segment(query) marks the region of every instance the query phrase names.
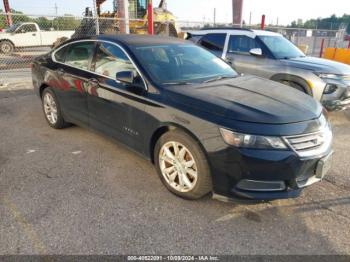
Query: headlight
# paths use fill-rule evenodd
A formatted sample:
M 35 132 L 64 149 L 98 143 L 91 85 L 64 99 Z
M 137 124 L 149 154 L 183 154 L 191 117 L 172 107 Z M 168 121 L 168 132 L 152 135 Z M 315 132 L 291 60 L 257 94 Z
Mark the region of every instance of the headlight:
M 220 131 L 223 138 L 226 143 L 233 146 L 238 147 L 248 148 L 263 149 L 287 149 L 286 145 L 281 138 L 277 137 L 267 136 L 261 136 L 246 134 L 239 133 L 235 132 L 222 128 L 220 128 Z
M 332 74 L 320 73 L 316 73 L 317 76 L 323 79 L 341 80 L 343 79 L 343 76 L 341 75 Z

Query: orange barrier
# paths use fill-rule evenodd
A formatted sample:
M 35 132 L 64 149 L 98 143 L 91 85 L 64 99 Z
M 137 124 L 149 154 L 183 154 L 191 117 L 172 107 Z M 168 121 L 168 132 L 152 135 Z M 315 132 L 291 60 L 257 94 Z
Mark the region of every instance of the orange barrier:
M 350 49 L 340 48 L 326 48 L 325 53 L 324 51 L 323 58 L 324 58 L 340 62 L 348 64 L 350 64 Z

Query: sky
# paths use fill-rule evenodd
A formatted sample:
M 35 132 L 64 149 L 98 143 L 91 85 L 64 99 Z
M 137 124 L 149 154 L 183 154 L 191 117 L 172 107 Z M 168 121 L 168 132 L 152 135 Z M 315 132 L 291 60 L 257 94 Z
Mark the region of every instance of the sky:
M 249 23 L 250 12 L 252 15 L 252 24 L 260 23 L 261 15 L 266 14 L 266 23 L 276 24 L 278 19 L 279 25 L 286 25 L 299 18 L 305 20 L 312 18 L 327 17 L 333 14 L 341 16 L 345 13 L 350 14 L 350 0 L 257 0 L 244 0 L 243 15 L 243 20 Z M 174 13 L 178 20 L 185 21 L 196 21 L 200 22 L 205 21 L 213 21 L 214 8 L 216 8 L 217 22 L 231 22 L 232 10 L 232 0 L 168 0 L 168 9 Z M 92 0 L 9 0 L 12 8 L 29 14 L 44 15 L 55 15 L 55 4 L 57 4 L 58 15 L 71 14 L 78 16 L 82 14 L 86 6 L 92 6 Z M 103 11 L 112 10 L 112 0 L 109 0 L 101 6 Z M 160 0 L 153 0 L 154 5 L 158 4 Z

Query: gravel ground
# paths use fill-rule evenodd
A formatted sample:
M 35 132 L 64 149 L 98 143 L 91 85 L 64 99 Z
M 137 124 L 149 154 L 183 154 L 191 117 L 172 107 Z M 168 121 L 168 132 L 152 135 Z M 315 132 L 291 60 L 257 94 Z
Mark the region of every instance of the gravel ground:
M 331 114 L 335 132 L 334 155 L 334 166 L 325 180 L 305 190 L 300 198 L 262 203 L 240 202 L 226 203 L 208 198 L 197 201 L 188 201 L 175 197 L 164 188 L 151 164 L 125 147 L 93 132 L 77 127 L 60 130 L 51 129 L 44 120 L 39 100 L 27 84 L 18 85 L 10 84 L 0 88 L 0 254 L 228 254 L 350 254 L 350 167 L 349 163 L 350 147 L 350 111 Z

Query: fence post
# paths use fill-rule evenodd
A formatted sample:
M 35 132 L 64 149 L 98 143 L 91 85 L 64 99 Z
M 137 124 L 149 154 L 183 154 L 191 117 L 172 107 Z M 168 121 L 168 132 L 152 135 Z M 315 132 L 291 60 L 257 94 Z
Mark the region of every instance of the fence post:
M 265 28 L 265 20 L 266 16 L 264 15 L 262 15 L 261 22 L 261 30 L 264 30 Z
M 322 37 L 321 44 L 321 45 L 319 57 L 322 58 L 324 46 L 325 39 L 323 38 Z
M 98 9 L 97 5 L 96 0 L 93 1 L 94 9 L 94 16 L 96 20 L 96 35 L 100 35 L 98 34 L 100 33 L 99 26 L 98 12 L 97 9 Z
M 151 35 L 155 34 L 154 33 L 154 29 L 153 12 L 153 7 L 152 0 L 150 0 L 148 6 L 148 33 Z

